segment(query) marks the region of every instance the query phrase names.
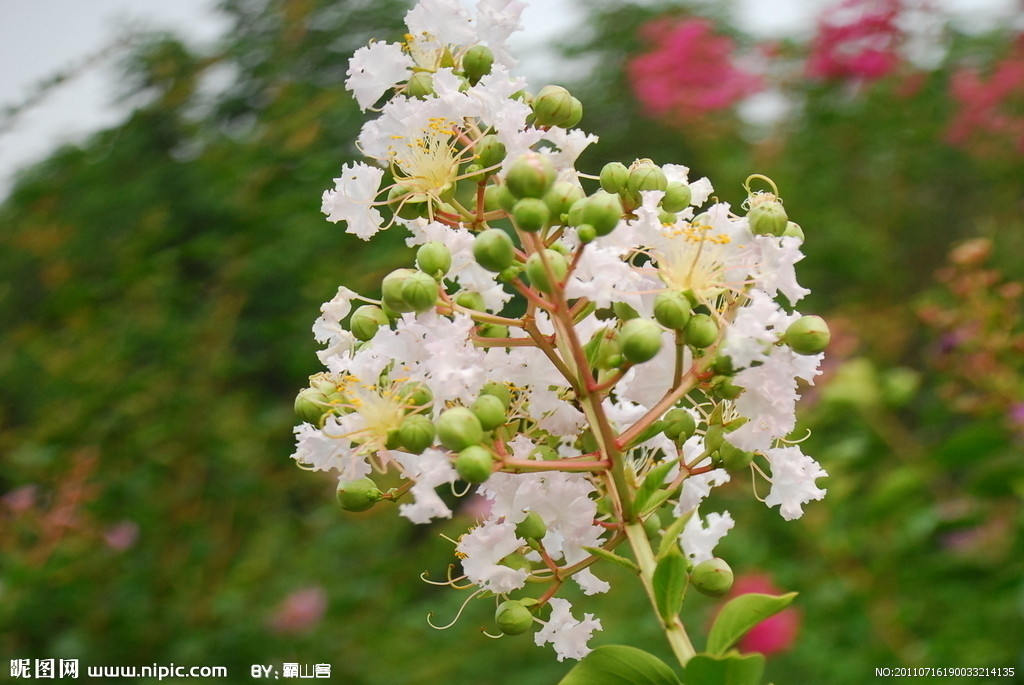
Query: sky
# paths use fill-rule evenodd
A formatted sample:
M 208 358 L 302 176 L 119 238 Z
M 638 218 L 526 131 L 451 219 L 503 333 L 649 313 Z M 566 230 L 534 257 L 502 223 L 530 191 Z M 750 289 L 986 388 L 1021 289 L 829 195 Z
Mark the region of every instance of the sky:
M 0 199 L 8 193 L 15 169 L 41 159 L 61 144 L 80 140 L 91 132 L 116 124 L 125 114 L 113 104 L 116 93 L 116 72 L 113 59 L 88 60 L 113 42 L 129 27 L 170 30 L 195 46 L 215 41 L 228 29 L 225 21 L 214 10 L 214 0 L 0 0 Z M 526 73 L 538 73 L 543 65 L 543 45 L 573 29 L 579 17 L 568 0 L 533 0 L 524 15 L 524 32 L 515 36 L 514 54 L 528 56 L 521 65 Z M 736 16 L 741 28 L 763 37 L 810 31 L 816 12 L 830 0 L 736 0 Z M 38 83 L 60 71 L 71 70 L 88 63 L 73 80 L 54 89 L 37 105 L 25 111 L 10 130 L 3 130 L 3 111 L 24 101 Z M 967 21 L 995 21 L 1013 11 L 1021 0 L 937 0 L 938 4 L 954 9 Z

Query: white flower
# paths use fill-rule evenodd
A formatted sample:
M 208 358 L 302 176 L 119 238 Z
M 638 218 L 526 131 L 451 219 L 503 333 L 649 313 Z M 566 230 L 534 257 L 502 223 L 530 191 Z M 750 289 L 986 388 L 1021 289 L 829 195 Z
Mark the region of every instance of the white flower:
M 401 45 L 381 42 L 373 42 L 356 50 L 350 61 L 347 73 L 346 88 L 353 93 L 360 107 L 364 111 L 371 106 L 390 88 L 407 79 L 410 71 L 414 65 L 413 61 L 404 51 Z
M 776 343 L 791 323 L 799 318 L 799 314 L 786 314 L 772 296 L 762 290 L 752 289 L 748 294 L 749 302 L 738 310 L 734 320 L 727 328 L 722 353 L 729 357 L 736 369 L 744 369 L 756 361 L 760 362 L 767 360 L 769 347 Z
M 535 642 L 539 647 L 550 642 L 556 651 L 558 662 L 567 658 L 580 660 L 592 651 L 587 645 L 594 631 L 602 629 L 601 621 L 589 613 L 585 613 L 583 621 L 576 620 L 571 614 L 571 605 L 568 600 L 553 597 L 549 602 L 552 608 L 552 613 L 550 618 L 541 630 L 537 631 L 534 636 Z
M 349 437 L 335 415 L 331 415 L 327 418 L 323 429 L 318 429 L 310 424 L 304 423 L 294 428 L 297 441 L 295 451 L 292 456 L 299 465 L 314 471 L 324 471 L 335 470 L 340 472 L 340 479 L 347 481 L 356 480 L 369 474 L 371 469 L 364 456 L 357 454 Z
M 793 236 L 778 237 L 766 236 L 757 236 L 752 243 L 757 269 L 751 274 L 755 285 L 774 297 L 777 292 L 782 292 L 793 305 L 811 291 L 797 284 L 794 265 L 805 257 L 800 250 L 800 239 Z
M 765 449 L 764 453 L 770 464 L 772 488 L 764 503 L 769 506 L 780 505 L 780 513 L 785 520 L 795 520 L 803 515 L 802 505 L 812 501 L 822 500 L 827 490 L 816 487 L 815 479 L 828 476 L 827 472 L 812 458 L 803 454 L 798 446 Z
M 497 593 L 506 593 L 524 587 L 528 573 L 525 569 L 513 569 L 498 562 L 524 545 L 525 541 L 516 535 L 514 523 L 508 522 L 488 522 L 472 530 L 461 538 L 456 550 L 462 557 L 462 567 L 469 580 L 484 589 Z
M 729 482 L 731 478 L 730 473 L 722 468 L 717 468 L 707 472 L 689 476 L 684 480 L 679 499 L 674 509 L 674 515 L 680 517 L 697 508 L 710 493 L 712 488 Z M 706 450 L 703 437 L 699 435 L 693 435 L 683 443 L 683 459 L 687 464 Z M 701 467 L 711 464 L 710 455 L 694 466 Z M 670 474 L 671 478 L 676 475 Z
M 610 583 L 595 576 L 588 567 L 574 574 L 573 578 L 587 596 L 604 593 L 610 590 Z
M 712 551 L 718 543 L 733 527 L 735 523 L 728 511 L 721 513 L 710 513 L 703 522 L 696 510 L 688 521 L 679 537 L 680 544 L 684 553 L 696 564 L 713 558 Z
M 405 476 L 415 481 L 410 491 L 415 499 L 415 503 L 404 503 L 399 506 L 399 513 L 413 523 L 424 524 L 435 518 L 451 518 L 452 511 L 437 494 L 436 489 L 439 485 L 455 482 L 457 474 L 451 464 L 446 452 L 435 448 L 429 448 L 420 455 L 398 452 L 392 453 L 401 465 Z
M 621 397 L 637 403 L 649 409 L 655 406 L 672 386 L 676 362 L 676 349 L 674 333 L 663 330 L 661 348 L 656 356 L 647 362 L 633 366 L 625 375 L 616 390 Z M 692 354 L 689 347 L 683 349 L 682 369 L 685 374 L 692 362 Z
M 346 231 L 366 240 L 379 231 L 383 222 L 381 214 L 373 205 L 384 173 L 383 169 L 372 167 L 362 163 L 343 166 L 341 176 L 334 179 L 335 189 L 324 190 L 321 209 L 330 222 L 346 221 L 348 225 Z

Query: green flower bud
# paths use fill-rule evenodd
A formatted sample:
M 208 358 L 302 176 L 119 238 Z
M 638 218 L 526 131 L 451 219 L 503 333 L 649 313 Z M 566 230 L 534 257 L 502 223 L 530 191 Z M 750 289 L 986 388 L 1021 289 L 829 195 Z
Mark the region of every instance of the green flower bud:
M 788 217 L 781 203 L 776 200 L 763 200 L 753 205 L 747 215 L 751 231 L 757 235 L 781 236 L 787 228 L 788 222 Z
M 545 249 L 543 253 L 539 252 L 531 254 L 526 263 L 526 273 L 532 285 L 542 291 L 550 293 L 553 289 L 555 283 L 563 283 L 568 271 L 568 263 L 562 254 L 552 249 Z M 548 269 L 550 269 L 551 276 L 555 279 L 553 284 L 548 274 Z M 544 267 L 547 262 L 547 269 Z
M 506 384 L 494 381 L 490 381 L 484 385 L 480 392 L 480 395 L 488 395 L 496 397 L 501 401 L 506 412 L 511 404 L 512 396 L 510 389 Z
M 500 229 L 492 228 L 479 233 L 474 240 L 473 251 L 474 257 L 480 266 L 492 272 L 500 272 L 513 264 L 515 258 L 513 242 L 506 232 Z
M 712 558 L 696 565 L 691 573 L 690 580 L 695 589 L 708 596 L 717 597 L 725 595 L 733 586 L 734 576 L 733 571 L 725 561 L 719 558 Z
M 592 225 L 588 224 L 581 224 L 577 230 L 577 235 L 581 243 L 586 244 L 595 240 L 598 236 L 596 231 Z
M 404 385 L 401 390 L 400 397 L 403 403 L 417 407 L 422 407 L 431 404 L 433 400 L 433 394 L 429 387 L 425 384 L 420 382 L 411 382 Z
M 427 216 L 429 206 L 425 199 L 412 200 L 412 195 L 407 188 L 400 185 L 395 185 L 389 190 L 387 201 L 389 207 L 395 214 L 401 218 L 410 220 Z
M 676 213 L 686 209 L 690 204 L 692 197 L 692 192 L 689 185 L 680 182 L 674 181 L 668 183 L 664 197 L 661 203 L 662 209 L 669 212 Z
M 732 375 L 735 371 L 731 358 L 727 355 L 719 354 L 713 361 L 710 368 L 715 374 L 725 376 Z
M 567 214 L 575 202 L 583 198 L 585 194 L 581 186 L 575 183 L 564 181 L 560 181 L 555 183 L 543 198 L 549 209 L 552 223 L 560 223 L 562 215 Z
M 717 340 L 719 333 L 718 325 L 710 315 L 701 313 L 702 314 L 695 314 L 691 317 L 684 330 L 684 336 L 687 343 L 695 348 L 705 348 L 710 346 Z
M 390 450 L 394 450 L 400 448 L 401 444 L 399 436 L 399 430 L 397 429 L 391 429 L 386 432 L 385 441 L 385 449 Z
M 427 417 L 421 414 L 410 414 L 403 419 L 398 431 L 398 439 L 401 446 L 411 453 L 420 454 L 434 443 L 436 432 L 433 422 Z
M 495 167 L 503 162 L 507 154 L 505 145 L 493 134 L 489 134 L 480 138 L 476 145 L 475 150 L 478 162 L 485 167 Z
M 509 330 L 508 326 L 490 323 L 486 323 L 478 325 L 478 336 L 485 338 L 505 338 L 509 337 Z
M 591 225 L 599 236 L 607 235 L 615 229 L 623 215 L 623 206 L 619 196 L 602 190 L 585 199 L 581 215 L 582 223 Z
M 494 460 L 490 450 L 480 445 L 472 445 L 461 450 L 455 461 L 455 468 L 460 478 L 468 483 L 476 484 L 485 482 L 490 476 L 493 470 Z
M 796 353 L 802 355 L 815 355 L 825 351 L 830 341 L 830 331 L 826 322 L 820 316 L 803 316 L 788 327 L 782 340 Z
M 684 330 L 691 316 L 691 307 L 689 299 L 679 291 L 667 291 L 661 293 L 656 297 L 653 308 L 655 319 L 662 325 L 672 330 Z
M 358 512 L 366 511 L 382 498 L 382 493 L 370 478 L 364 478 L 354 481 L 339 481 L 336 493 L 337 501 L 344 510 Z
M 609 193 L 618 194 L 626 189 L 629 176 L 629 171 L 627 167 L 620 162 L 611 162 L 604 165 L 600 173 L 600 185 L 602 189 Z
M 743 388 L 734 384 L 728 376 L 715 376 L 710 383 L 710 388 L 717 397 L 730 400 L 735 399 L 743 392 Z
M 806 239 L 803 231 L 799 224 L 789 221 L 783 233 L 783 237 L 796 237 L 802 242 Z
M 373 338 L 381 326 L 385 326 L 389 323 L 388 318 L 384 311 L 379 307 L 374 305 L 362 305 L 353 312 L 349 323 L 349 327 L 354 336 L 358 339 L 363 341 L 367 341 Z
M 612 305 L 612 309 L 615 316 L 622 321 L 626 321 L 640 317 L 639 314 L 631 305 L 623 302 L 614 302 Z
M 417 270 L 408 276 L 402 284 L 401 293 L 402 300 L 415 312 L 420 313 L 433 308 L 438 299 L 439 287 L 437 282 L 432 276 Z
M 708 452 L 719 452 L 720 448 L 725 444 L 724 437 L 725 433 L 725 429 L 722 424 L 714 423 L 710 423 L 704 437 L 705 447 Z
M 607 369 L 616 368 L 621 362 L 621 351 L 617 340 L 618 332 L 611 328 L 602 328 L 595 332 L 590 339 L 584 346 L 584 350 L 589 366 L 599 369 Z
M 385 306 L 395 312 L 402 313 L 414 311 L 414 308 L 404 300 L 402 292 L 403 292 L 404 283 L 412 276 L 416 274 L 421 273 L 413 269 L 401 268 L 390 273 L 382 280 L 382 299 Z
M 722 466 L 729 471 L 739 471 L 747 468 L 753 460 L 754 454 L 734 446 L 727 442 L 723 442 L 718 452 L 722 462 Z
M 658 218 L 659 222 L 663 225 L 669 226 L 675 224 L 678 218 L 676 214 L 663 210 L 659 210 L 658 214 Z
M 436 241 L 432 241 L 424 244 L 419 247 L 416 254 L 416 264 L 420 270 L 438 279 L 444 276 L 451 267 L 452 257 L 449 248 L 443 243 Z
M 578 227 L 584 224 L 583 217 L 583 210 L 586 205 L 587 199 L 585 197 L 575 201 L 570 207 L 566 219 L 569 226 Z
M 319 426 L 324 414 L 330 410 L 329 404 L 326 395 L 321 391 L 315 388 L 310 387 L 302 390 L 297 394 L 294 404 L 294 409 L 297 417 L 304 422 Z
M 459 306 L 479 312 L 485 311 L 485 302 L 483 297 L 479 292 L 471 291 L 462 291 L 455 296 L 454 301 Z
M 525 519 L 516 525 L 516 534 L 520 537 L 529 540 L 540 540 L 547 534 L 547 526 L 542 517 L 534 511 L 530 511 Z
M 570 113 L 561 125 L 563 127 L 567 129 L 577 126 L 583 118 L 583 106 L 581 101 L 574 96 L 571 101 L 571 106 Z
M 548 224 L 551 214 L 549 207 L 544 200 L 536 198 L 524 198 L 517 201 L 512 210 L 512 217 L 519 229 L 529 232 L 538 232 Z
M 535 123 L 539 126 L 564 126 L 572 120 L 574 114 L 573 109 L 573 97 L 569 91 L 560 86 L 549 85 L 542 88 L 537 95 L 532 106 L 536 118 Z
M 529 631 L 533 625 L 533 615 L 527 607 L 517 600 L 508 600 L 498 605 L 495 615 L 495 621 L 499 629 L 506 635 L 518 635 Z
M 523 269 L 523 264 L 515 263 L 498 273 L 498 280 L 504 283 L 508 283 L 518 278 Z
M 431 74 L 426 72 L 416 72 L 408 81 L 406 87 L 405 92 L 408 97 L 415 98 L 424 99 L 435 94 Z
M 556 178 L 557 173 L 549 156 L 534 152 L 530 152 L 521 156 L 509 167 L 506 179 L 506 184 L 512 195 L 518 199 L 526 197 L 541 198 L 552 186 Z
M 462 61 L 463 73 L 470 83 L 475 85 L 482 77 L 490 73 L 493 65 L 494 57 L 493 53 L 487 46 L 481 45 L 472 46 L 464 55 Z
M 692 415 L 684 409 L 680 408 L 674 408 L 665 414 L 663 419 L 664 425 L 663 432 L 665 436 L 677 443 L 681 443 L 693 436 L 697 430 L 696 421 Z
M 442 444 L 447 448 L 454 451 L 460 451 L 471 446 L 478 445 L 483 439 L 483 428 L 478 418 L 466 407 L 454 407 L 441 413 L 436 423 L 437 436 Z
M 668 186 L 667 178 L 662 170 L 648 160 L 632 166 L 627 181 L 627 191 L 633 196 L 641 191 L 654 190 L 666 191 Z
M 618 339 L 622 355 L 626 360 L 635 364 L 645 362 L 655 357 L 661 349 L 662 341 L 662 329 L 654 322 L 646 319 L 636 318 L 623 323 Z
M 512 553 L 501 559 L 500 563 L 508 568 L 527 571 L 528 573 L 532 571 L 533 565 L 524 555 L 516 553 Z
M 505 423 L 506 419 L 506 407 L 500 398 L 490 395 L 485 394 L 478 397 L 469 408 L 479 420 L 483 430 L 487 431 L 492 430 Z

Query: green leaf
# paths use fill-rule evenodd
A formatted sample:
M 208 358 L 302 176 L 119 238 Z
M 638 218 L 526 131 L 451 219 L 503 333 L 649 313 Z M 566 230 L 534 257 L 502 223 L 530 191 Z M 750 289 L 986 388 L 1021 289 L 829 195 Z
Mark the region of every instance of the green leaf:
M 583 546 L 582 548 L 591 554 L 600 558 L 622 566 L 634 572 L 639 572 L 639 568 L 637 567 L 636 563 L 629 559 L 606 550 L 602 548 Z
M 652 577 L 652 586 L 659 612 L 664 619 L 669 620 L 677 615 L 681 607 L 688 583 L 687 562 L 680 551 L 676 549 L 674 553 L 668 554 L 658 562 Z
M 633 647 L 618 645 L 608 645 L 597 648 L 576 665 L 559 683 L 559 685 L 681 685 L 681 681 L 667 665 L 656 657 L 642 650 Z
M 658 560 L 668 555 L 673 549 L 679 549 L 677 541 L 683 529 L 690 518 L 696 510 L 693 510 L 687 514 L 676 519 L 664 532 L 661 539 L 657 555 Z
M 686 664 L 685 679 L 687 685 L 760 685 L 765 668 L 765 657 L 761 654 L 740 655 L 734 652 L 724 656 L 714 656 L 707 654 L 699 654 L 691 658 Z
M 634 509 L 638 512 L 646 512 L 648 508 L 647 506 L 652 496 L 656 492 L 664 485 L 665 478 L 671 469 L 676 463 L 675 459 L 666 460 L 651 469 L 638 489 L 634 501 Z
M 752 593 L 739 596 L 727 603 L 719 614 L 711 628 L 708 639 L 707 650 L 710 654 L 721 655 L 731 648 L 752 628 L 763 620 L 781 611 L 790 605 L 798 593 L 794 592 L 779 596 Z

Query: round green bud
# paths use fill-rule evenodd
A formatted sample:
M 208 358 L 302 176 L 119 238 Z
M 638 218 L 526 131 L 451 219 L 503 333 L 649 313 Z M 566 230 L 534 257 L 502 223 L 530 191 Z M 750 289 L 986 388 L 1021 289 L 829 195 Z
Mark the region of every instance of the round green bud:
M 524 555 L 516 553 L 512 553 L 501 559 L 500 563 L 508 568 L 527 571 L 528 573 L 532 571 L 533 565 Z
M 465 166 L 463 181 L 457 185 L 457 190 L 456 197 L 461 201 L 465 199 L 467 183 L 472 191 L 474 199 L 476 190 L 473 186 L 484 180 L 486 176 L 483 165 L 476 163 L 470 163 Z
M 514 600 L 508 600 L 503 602 L 496 608 L 495 621 L 499 629 L 506 635 L 520 635 L 530 630 L 533 625 L 533 615 L 528 608 L 518 601 Z
M 557 173 L 549 156 L 534 152 L 530 152 L 521 156 L 509 167 L 506 177 L 506 184 L 512 195 L 518 199 L 527 197 L 542 198 L 552 186 L 556 178 Z
M 503 162 L 507 154 L 505 145 L 493 134 L 489 134 L 480 138 L 476 145 L 475 150 L 477 157 L 477 162 L 485 167 L 494 167 Z
M 581 224 L 577 230 L 577 235 L 581 243 L 586 244 L 595 240 L 598 236 L 596 231 L 592 225 L 588 224 Z
M 622 356 L 628 361 L 635 364 L 648 361 L 656 356 L 661 349 L 662 341 L 662 330 L 655 322 L 641 318 L 636 318 L 625 322 L 621 328 L 618 340 Z
M 414 311 L 418 313 L 424 312 L 433 308 L 437 302 L 439 290 L 438 284 L 434 277 L 421 271 L 417 271 L 407 277 L 402 284 L 401 293 L 402 300 Z
M 714 376 L 710 383 L 710 388 L 715 395 L 720 398 L 729 400 L 736 399 L 745 389 L 734 384 L 728 376 Z
M 429 205 L 424 199 L 412 200 L 412 195 L 407 188 L 400 185 L 395 185 L 389 190 L 387 201 L 389 207 L 395 214 L 401 218 L 410 220 L 427 216 Z
M 610 162 L 605 164 L 600 173 L 600 185 L 602 189 L 609 193 L 618 194 L 626 189 L 629 176 L 629 171 L 627 167 L 620 162 Z
M 747 215 L 751 232 L 757 235 L 781 236 L 787 228 L 788 222 L 788 217 L 785 210 L 780 202 L 772 200 L 766 200 L 753 205 Z
M 321 420 L 324 414 L 330 410 L 329 403 L 325 394 L 318 389 L 310 387 L 302 390 L 298 393 L 295 399 L 294 406 L 295 413 L 298 418 L 304 422 L 319 426 Z
M 402 268 L 391 272 L 382 280 L 382 301 L 386 308 L 399 313 L 411 312 L 415 309 L 403 299 L 403 293 L 404 282 L 414 275 L 422 273 L 412 269 Z
M 566 118 L 561 126 L 567 129 L 574 127 L 579 124 L 583 116 L 583 106 L 581 101 L 574 96 L 571 101 L 571 106 L 570 113 Z
M 684 442 L 695 434 L 697 426 L 694 418 L 687 410 L 680 408 L 674 408 L 665 414 L 663 420 L 664 424 L 663 432 L 665 436 L 674 441 L 679 443 Z
M 541 89 L 534 100 L 532 107 L 535 117 L 535 123 L 540 126 L 565 126 L 573 119 L 573 97 L 569 91 L 560 86 L 548 85 Z
M 343 509 L 354 512 L 366 511 L 382 499 L 382 493 L 370 478 L 363 478 L 355 481 L 340 481 L 337 487 L 336 496 L 338 502 Z
M 449 248 L 443 243 L 436 241 L 430 241 L 420 246 L 416 253 L 416 264 L 420 270 L 438 279 L 444 276 L 451 267 L 452 257 Z
M 400 397 L 404 403 L 417 407 L 422 407 L 431 404 L 433 400 L 433 394 L 429 387 L 424 383 L 418 382 L 405 383 L 401 390 Z
M 723 354 L 719 354 L 712 363 L 710 369 L 717 375 L 727 376 L 732 375 L 735 371 L 733 363 L 730 357 Z
M 525 539 L 541 540 L 547 534 L 547 526 L 542 517 L 534 511 L 530 511 L 524 520 L 517 524 L 515 531 L 518 536 Z
M 417 72 L 408 80 L 405 91 L 407 97 L 424 99 L 435 94 L 432 78 L 432 74 L 425 72 Z
M 479 396 L 469 408 L 478 419 L 484 431 L 492 430 L 502 425 L 506 422 L 506 407 L 500 398 L 493 395 L 488 395 L 484 394 Z
M 825 351 L 830 341 L 830 331 L 826 322 L 820 316 L 803 316 L 788 327 L 782 340 L 796 353 L 802 355 L 815 355 Z
M 411 414 L 404 418 L 398 430 L 398 442 L 408 451 L 415 454 L 420 454 L 434 443 L 436 432 L 433 422 L 423 414 Z
M 695 589 L 708 596 L 717 597 L 725 595 L 733 587 L 734 577 L 732 569 L 725 561 L 719 558 L 712 558 L 696 565 L 690 575 L 690 580 Z
M 477 235 L 474 241 L 473 250 L 474 257 L 480 266 L 492 272 L 499 272 L 512 265 L 515 259 L 513 241 L 502 229 L 492 228 L 483 231 Z
M 391 429 L 386 432 L 385 441 L 385 449 L 390 450 L 394 450 L 400 448 L 401 444 L 399 436 L 399 431 L 396 427 L 395 429 Z
M 600 190 L 584 200 L 584 204 L 581 215 L 582 223 L 591 225 L 599 236 L 607 235 L 615 229 L 623 215 L 623 207 L 619 195 Z
M 512 397 L 511 391 L 506 384 L 494 381 L 490 381 L 484 385 L 480 392 L 480 395 L 488 395 L 496 397 L 501 401 L 505 411 L 511 405 Z
M 499 209 L 503 209 L 501 205 L 499 196 L 508 192 L 503 185 L 489 184 L 485 186 L 484 195 L 484 207 L 485 211 L 490 212 L 498 211 Z
M 478 445 L 483 439 L 483 429 L 479 420 L 473 412 L 464 407 L 454 407 L 441 413 L 436 422 L 437 435 L 441 443 L 447 448 L 454 451 L 461 451 L 468 447 Z
M 568 262 L 562 254 L 552 249 L 545 249 L 544 251 L 531 254 L 526 263 L 526 272 L 531 284 L 540 290 L 548 293 L 552 292 L 555 283 L 563 283 L 568 271 Z M 550 274 L 554 279 L 554 284 L 549 277 L 548 269 L 550 269 Z M 547 266 L 545 269 L 545 261 Z
M 710 315 L 701 313 L 692 315 L 684 330 L 684 336 L 687 343 L 695 348 L 705 348 L 710 346 L 717 340 L 719 333 L 718 325 Z
M 692 192 L 689 185 L 680 182 L 674 181 L 668 183 L 661 205 L 663 210 L 673 213 L 677 213 L 687 208 L 690 204 L 692 197 Z
M 494 461 L 490 450 L 480 445 L 472 445 L 461 450 L 455 461 L 455 468 L 460 478 L 468 483 L 478 484 L 486 481 L 492 473 Z
M 485 310 L 485 302 L 483 297 L 479 292 L 471 291 L 462 291 L 455 296 L 454 301 L 459 306 L 472 310 L 481 312 Z
M 684 330 L 691 316 L 691 305 L 689 299 L 679 291 L 667 291 L 658 294 L 655 300 L 653 310 L 655 318 L 660 324 L 672 330 Z
M 536 232 L 546 227 L 552 215 L 547 204 L 543 199 L 535 198 L 524 198 L 517 201 L 512 210 L 512 217 L 519 229 L 529 232 Z
M 509 330 L 508 326 L 490 323 L 483 323 L 478 326 L 478 336 L 485 338 L 509 338 Z
M 385 326 L 389 323 L 387 315 L 380 307 L 373 305 L 362 305 L 353 312 L 349 323 L 349 327 L 354 336 L 359 340 L 366 341 L 370 340 L 374 337 L 381 326 Z
M 583 210 L 586 205 L 587 199 L 585 197 L 575 201 L 570 207 L 565 218 L 569 226 L 578 227 L 584 224 L 583 217 Z
M 658 210 L 658 219 L 661 224 L 666 226 L 670 226 L 675 224 L 678 218 L 676 214 L 674 213 L 663 210 Z
M 475 45 L 468 50 L 464 55 L 462 61 L 463 73 L 470 83 L 475 85 L 482 77 L 490 73 L 494 60 L 493 52 L 487 46 L 481 45 Z
M 730 471 L 738 471 L 748 468 L 752 461 L 754 456 L 752 452 L 745 451 L 727 442 L 723 442 L 718 451 L 723 467 Z
M 517 279 L 523 269 L 523 264 L 515 263 L 499 272 L 497 277 L 500 282 L 508 283 Z
M 666 191 L 668 186 L 668 180 L 661 168 L 650 162 L 636 164 L 630 169 L 627 181 L 627 190 L 632 196 L 641 191 L 655 190 Z
M 564 181 L 557 181 L 544 196 L 543 200 L 547 205 L 551 215 L 551 223 L 560 223 L 562 215 L 567 214 L 575 202 L 586 196 L 582 187 L 575 183 Z
M 801 243 L 806 239 L 803 231 L 799 224 L 789 221 L 783 233 L 783 237 L 795 237 L 799 239 Z

